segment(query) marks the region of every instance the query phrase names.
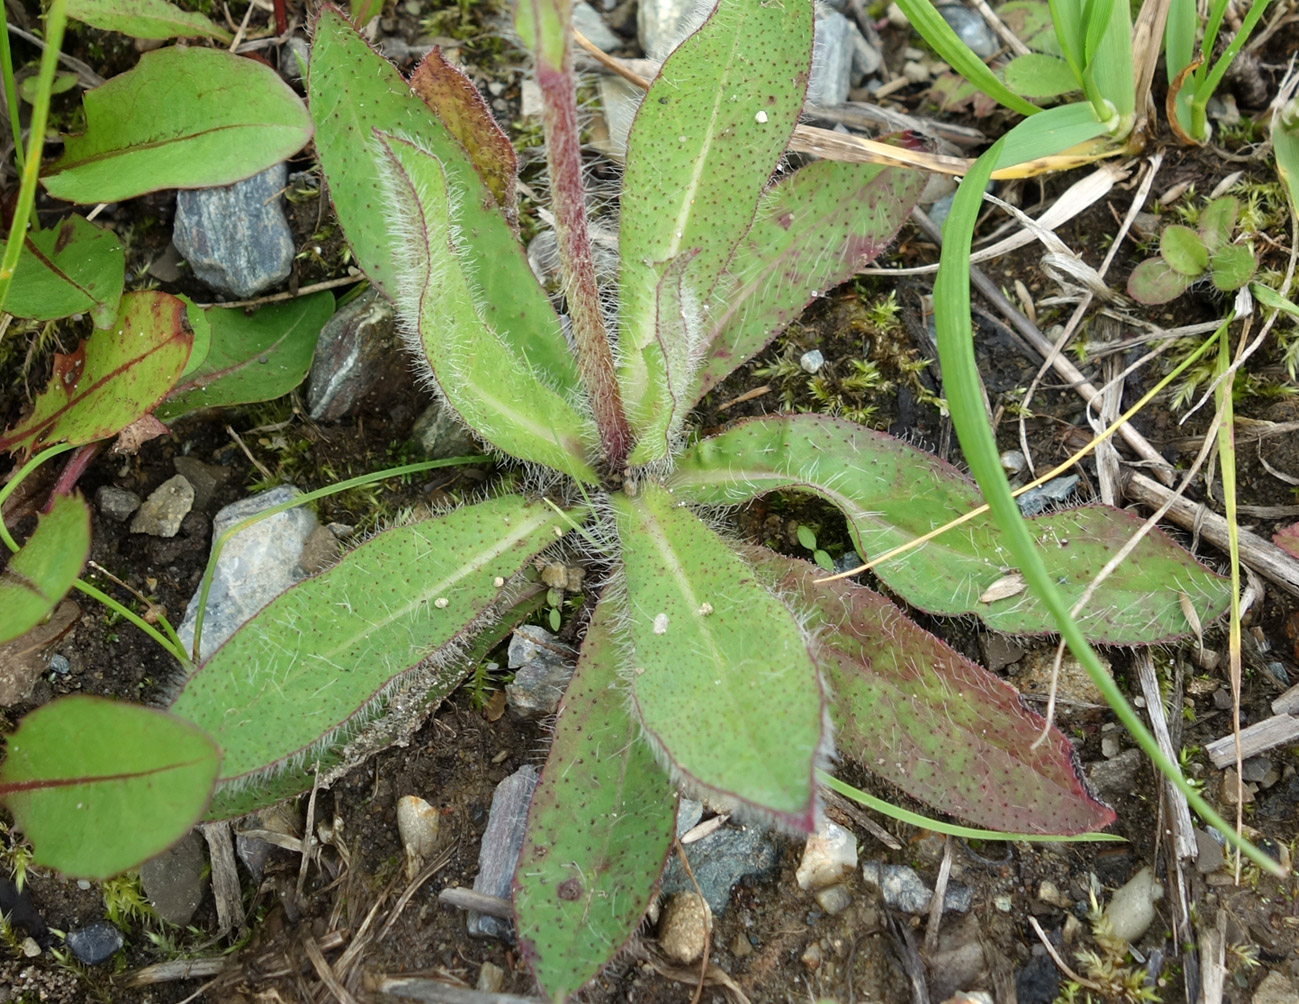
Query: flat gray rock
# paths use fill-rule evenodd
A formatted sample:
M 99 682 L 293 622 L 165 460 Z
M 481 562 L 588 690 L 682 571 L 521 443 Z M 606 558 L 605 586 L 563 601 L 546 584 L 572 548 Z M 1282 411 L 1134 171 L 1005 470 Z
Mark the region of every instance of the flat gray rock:
M 493 797 L 488 822 L 479 850 L 479 870 L 473 885 L 473 891 L 510 900 L 512 879 L 522 845 L 528 810 L 539 776 L 537 768 L 527 764 L 498 784 Z M 470 935 L 513 941 L 512 925 L 506 920 L 470 910 L 466 918 Z
M 69 949 L 78 960 L 88 965 L 99 965 L 108 961 L 124 944 L 124 936 L 118 928 L 106 921 L 99 921 L 80 929 L 69 931 L 66 938 L 66 943 Z
M 867 883 L 880 888 L 886 905 L 907 914 L 920 915 L 928 912 L 933 895 L 933 889 L 910 867 L 868 861 L 863 867 L 863 877 Z M 972 905 L 972 890 L 959 883 L 949 881 L 944 898 L 943 910 L 966 913 Z
M 287 165 L 282 162 L 230 186 L 178 191 L 172 241 L 188 262 L 195 276 L 217 292 L 240 298 L 249 298 L 287 279 L 291 272 L 295 250 L 292 234 L 282 208 L 280 194 L 287 183 Z
M 223 549 L 212 580 L 201 641 L 200 658 L 205 659 L 245 621 L 276 596 L 306 576 L 299 562 L 304 542 L 319 523 L 311 510 L 297 507 L 261 520 L 232 537 Z M 285 485 L 223 507 L 213 521 L 213 545 L 231 527 L 248 517 L 301 494 L 295 486 Z M 197 590 L 189 602 L 178 635 L 188 651 L 192 646 L 199 594 Z
M 95 501 L 101 515 L 118 522 L 124 522 L 141 507 L 141 498 L 134 492 L 111 485 L 100 486 L 95 493 Z
M 206 858 L 203 852 L 203 839 L 192 830 L 185 838 L 168 850 L 141 865 L 139 871 L 142 885 L 151 905 L 163 920 L 182 927 L 189 923 L 201 902 L 205 887 Z
M 346 415 L 389 373 L 388 364 L 397 348 L 395 315 L 391 303 L 372 288 L 335 313 L 321 330 L 307 384 L 307 405 L 310 416 L 317 421 L 334 421 Z
M 451 410 L 443 406 L 440 401 L 434 401 L 416 420 L 411 431 L 411 439 L 418 444 L 420 452 L 427 460 L 438 460 L 481 453 L 481 449 Z
M 725 913 L 732 888 L 747 876 L 763 876 L 776 867 L 779 854 L 768 832 L 756 826 L 740 826 L 731 822 L 699 840 L 685 846 L 686 855 L 700 889 L 715 917 Z M 672 855 L 665 870 L 660 891 L 665 897 L 677 892 L 693 891 L 694 887 L 677 857 Z

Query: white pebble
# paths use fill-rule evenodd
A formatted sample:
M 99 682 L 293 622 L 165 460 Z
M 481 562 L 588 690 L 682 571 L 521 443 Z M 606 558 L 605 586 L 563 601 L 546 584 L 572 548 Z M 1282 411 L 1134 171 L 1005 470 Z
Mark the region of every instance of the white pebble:
M 1155 903 L 1163 897 L 1163 888 L 1155 878 L 1151 868 L 1147 866 L 1140 869 L 1125 885 L 1115 892 L 1105 910 L 1105 915 L 1114 934 L 1130 943 L 1135 942 L 1146 932 L 1155 919 Z
M 800 888 L 806 891 L 823 889 L 839 882 L 857 868 L 858 858 L 856 838 L 850 831 L 827 819 L 818 831 L 807 839 L 801 862 L 795 875 Z

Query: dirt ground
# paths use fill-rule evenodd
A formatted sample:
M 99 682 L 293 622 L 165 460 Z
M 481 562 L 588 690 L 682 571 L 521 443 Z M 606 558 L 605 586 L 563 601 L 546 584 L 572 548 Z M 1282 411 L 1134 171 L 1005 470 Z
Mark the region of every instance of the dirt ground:
M 936 933 L 925 919 L 891 914 L 857 871 L 846 911 L 827 916 L 793 879 L 802 846 L 777 836 L 778 864 L 768 875 L 740 883 L 714 929 L 707 1001 L 943 1002 L 959 991 L 985 990 L 997 1003 L 1066 1001 L 1063 976 L 1033 930 L 1037 924 L 1066 963 L 1106 989 L 1091 989 L 1092 1000 L 1193 1002 L 1215 958 L 1228 969 L 1222 1001 L 1247 1002 L 1272 971 L 1299 983 L 1299 880 L 1276 880 L 1247 865 L 1238 885 L 1228 868 L 1183 871 L 1180 897 L 1157 775 L 1143 762 L 1114 804 L 1121 844 L 996 844 L 953 841 L 891 820 L 876 819 L 901 848 L 892 850 L 871 834 L 864 810 L 829 809 L 858 836 L 862 859 L 912 865 L 931 884 L 949 853 L 952 879 L 974 890 L 969 914 L 945 914 Z M 438 902 L 441 889 L 471 886 L 494 786 L 522 766 L 545 761 L 546 728 L 488 714 L 466 686 L 438 708 L 408 744 L 376 755 L 315 798 L 313 821 L 323 839 L 300 880 L 301 857 L 276 849 L 259 887 L 243 874 L 242 919 L 222 935 L 211 895 L 184 931 L 145 917 L 127 924 L 128 946 L 104 967 L 67 962 L 56 934 L 42 934 L 38 958 L 24 957 L 21 930 L 0 949 L 0 1002 L 310 1002 L 389 999 L 374 992 L 384 976 L 428 976 L 473 988 L 488 962 L 503 971 L 502 994 L 532 994 L 531 978 L 513 945 L 466 935 L 464 912 Z M 207 560 L 213 514 L 266 481 L 257 464 L 306 491 L 393 463 L 426 399 L 399 365 L 390 380 L 344 420 L 321 426 L 306 419 L 298 397 L 183 422 L 127 459 L 100 454 L 79 482 L 88 499 L 105 484 L 147 494 L 175 473 L 175 456 L 196 457 L 226 472 L 215 491 L 170 540 L 137 535 L 96 514 L 92 559 L 179 619 Z M 817 407 L 802 377 L 782 376 L 779 363 L 819 347 L 833 375 L 856 358 L 875 363 L 883 379 L 867 396 L 842 390 L 837 407 L 873 410 L 868 422 L 961 462 L 948 424 L 926 395 L 942 394 L 937 368 L 904 365 L 934 355 L 926 333 L 928 278 L 892 282 L 868 276 L 828 294 L 765 353 L 710 396 L 699 423 L 706 430 L 747 414 Z M 0 731 L 8 732 L 27 711 L 67 692 L 158 702 L 177 670 L 152 641 L 81 600 L 74 628 L 52 648 L 71 664 L 67 675 L 45 674 L 28 700 L 0 711 Z M 1224 625 L 1206 626 L 1203 656 L 1190 644 L 1161 650 L 1174 736 L 1187 771 L 1224 815 L 1234 817 L 1234 780 L 1207 760 L 1204 745 L 1230 732 Z M 1270 701 L 1299 679 L 1297 599 L 1272 586 L 1251 614 L 1241 704 L 1243 725 L 1270 716 Z M 1296 518 L 1294 484 L 1271 472 L 1299 476 L 1299 439 L 1280 435 L 1240 449 L 1240 502 L 1256 508 L 1247 525 L 1265 537 Z M 1019 448 L 1014 408 L 1039 368 L 988 304 L 977 304 L 979 361 L 1004 450 Z M 1244 821 L 1263 846 L 1286 861 L 1299 850 L 1299 748 L 1268 751 L 1271 771 L 1248 793 Z M 691 1001 L 699 970 L 676 971 L 657 954 L 651 928 L 582 997 L 591 1003 Z M 1143 866 L 1152 866 L 1166 890 L 1136 958 L 1107 951 L 1088 920 L 1089 889 L 1104 902 Z M 1155 194 L 1187 181 L 1201 197 L 1233 170 L 1255 185 L 1274 184 L 1271 162 L 1247 146 L 1188 152 L 1160 133 L 1149 150 L 1168 145 Z M 407 508 L 463 486 L 451 480 L 417 481 L 323 501 L 319 517 L 365 530 Z M 1025 429 L 1038 464 L 1061 460 L 1086 422 L 1077 396 L 1049 382 L 1035 394 Z M 441 811 L 440 867 L 408 889 L 394 803 L 407 793 L 422 796 Z M 49 928 L 65 931 L 104 917 L 102 889 L 28 870 L 26 894 Z M 1131 747 L 1108 710 L 1085 701 L 1064 702 L 1057 719 L 1087 766 L 1112 760 L 1114 749 Z M 480 25 L 455 43 L 478 81 L 501 83 L 502 118 L 518 121 L 518 56 L 490 44 Z M 121 205 L 106 218 L 130 235 L 136 265 L 154 255 L 170 234 L 170 201 L 152 196 Z M 1299 399 L 1272 347 L 1249 372 L 1282 392 L 1243 395 L 1238 410 L 1249 419 L 1282 423 L 1299 419 Z M 1128 185 L 1058 231 L 1061 238 L 1094 265 L 1132 197 Z M 1198 448 L 1204 416 L 1182 425 L 1165 400 L 1138 416 L 1135 424 L 1173 463 L 1185 463 Z M 324 244 L 323 252 L 303 257 L 296 283 L 326 278 L 333 256 L 328 205 L 312 199 L 291 207 L 300 246 Z M 0 376 L 4 421 L 13 421 L 49 372 L 51 343 L 36 352 L 9 356 Z M 769 498 L 737 514 L 739 532 L 770 541 L 771 518 L 831 521 L 827 511 L 795 499 Z M 1031 247 L 984 266 L 1003 290 L 1022 282 L 1034 303 L 1056 292 Z M 973 625 L 917 616 L 917 621 L 981 664 L 1000 642 Z M 1170 326 L 1220 317 L 1221 298 L 1197 290 L 1143 317 Z M 937 260 L 933 243 L 909 225 L 880 265 L 917 265 Z M 1262 78 L 1273 87 L 1299 35 L 1291 23 L 1259 52 Z M 212 960 L 206 976 L 140 984 L 143 967 L 188 958 Z M 1019 206 L 1034 215 L 1074 179 L 1050 177 L 1018 186 Z M 900 306 L 897 328 L 872 329 L 867 308 L 893 291 Z M 845 763 L 843 777 L 906 808 L 925 809 Z M 1129 238 L 1109 272 L 1116 287 L 1147 251 Z M 1131 651 L 1107 652 L 1126 692 L 1139 695 Z M 1264 250 L 1264 267 L 1284 269 L 1290 234 L 1283 226 Z M 0 879 L 20 859 L 21 837 L 9 830 L 0 837 Z M 321 976 L 351 945 L 359 946 L 340 991 Z M 1169 531 L 1209 564 L 1224 568 L 1225 555 L 1180 530 Z M 1133 400 L 1161 374 L 1149 364 L 1129 377 L 1126 400 Z M 422 36 L 418 18 L 402 14 L 389 29 L 413 44 Z M 1069 308 L 1040 307 L 1038 327 L 1064 322 Z M 896 99 L 923 111 L 922 89 L 911 88 Z M 130 596 L 97 573 L 91 579 L 127 603 Z M 1088 460 L 1079 469 L 1086 492 L 1097 482 Z M 841 532 L 821 543 L 837 553 L 847 543 Z M 1014 676 L 1039 711 L 1045 700 Z M 61 329 L 63 351 L 81 331 Z M 999 123 L 971 122 L 995 135 Z M 1049 642 L 1023 646 L 1050 654 Z

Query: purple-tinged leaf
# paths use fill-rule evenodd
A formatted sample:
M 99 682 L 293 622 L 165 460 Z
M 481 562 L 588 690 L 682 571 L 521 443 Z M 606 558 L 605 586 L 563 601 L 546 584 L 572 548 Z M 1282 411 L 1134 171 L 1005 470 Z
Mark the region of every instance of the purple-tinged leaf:
M 827 416 L 801 415 L 751 419 L 695 444 L 683 454 L 667 485 L 680 501 L 732 506 L 770 491 L 811 491 L 836 505 L 846 515 L 857 552 L 874 559 L 980 507 L 982 501 L 974 484 L 950 465 L 886 435 Z M 1030 591 L 986 602 L 981 598 L 1011 570 L 1009 553 L 992 518 L 985 512 L 874 568 L 882 583 L 918 608 L 946 616 L 973 614 L 998 631 L 1035 635 L 1050 631 L 1052 622 Z M 1112 644 L 1147 644 L 1192 633 L 1179 599 L 1185 593 L 1205 625 L 1224 612 L 1228 603 L 1229 584 L 1157 531 L 1146 536 L 1128 558 L 1102 583 L 1077 619 L 1091 640 Z M 1047 567 L 1071 605 L 1079 599 L 1100 570 L 1142 524 L 1138 516 L 1102 505 L 1053 512 L 1028 520 Z
M 806 638 L 787 608 L 761 584 L 732 548 L 659 485 L 647 481 L 633 498 L 621 493 L 611 497 L 622 550 L 632 701 L 645 735 L 677 781 L 687 789 L 703 792 L 715 804 L 734 804 L 797 831 L 810 832 L 815 823 L 815 769 L 823 746 L 825 696 Z
M 1022 833 L 1072 834 L 1098 831 L 1115 819 L 1114 812 L 1094 798 L 1081 779 L 1071 744 L 1054 726 L 1040 747 L 1033 749 L 1046 721 L 1023 705 L 1016 690 L 905 617 L 891 602 L 871 590 L 840 580 L 817 584 L 823 573 L 813 565 L 767 552 L 751 554 L 755 566 L 801 609 L 813 609 L 825 629 L 818 637 L 817 661 L 828 683 L 837 748 L 870 771 L 942 811 L 987 828 Z
M 7 756 L 0 768 L 0 796 L 33 846 L 35 863 L 70 875 L 103 880 L 157 855 L 185 835 L 204 813 L 221 757 L 211 739 L 193 725 L 160 710 L 86 696 L 70 696 L 49 703 L 27 715 L 7 741 Z
M 773 185 L 761 198 L 753 225 L 736 250 L 726 274 L 715 289 L 705 313 L 705 358 L 695 383 L 691 404 L 754 355 L 801 313 L 814 298 L 845 281 L 874 258 L 892 241 L 924 189 L 925 174 L 909 170 L 820 160 Z
M 135 292 L 122 295 L 118 317 L 110 329 L 96 331 L 71 354 L 55 356 L 53 377 L 36 399 L 32 413 L 0 437 L 0 450 L 29 454 L 38 447 L 62 441 L 81 445 L 114 435 L 151 410 L 172 387 L 185 366 L 191 350 L 192 336 L 185 323 L 185 305 L 177 298 L 161 292 Z
M 1161 257 L 1143 260 L 1134 269 L 1129 278 L 1126 291 L 1134 299 L 1146 305 L 1157 305 L 1169 302 L 1182 294 L 1195 279 L 1175 270 Z
M 613 637 L 613 623 L 622 616 L 608 592 L 597 605 L 583 643 L 579 662 L 559 709 L 551 750 L 533 797 L 514 882 L 513 900 L 520 947 L 540 986 L 554 1000 L 564 999 L 596 976 L 636 930 L 649 905 L 674 835 L 676 798 L 671 784 L 647 745 L 636 738 L 637 725 L 628 706 L 626 682 L 621 678 L 622 650 Z

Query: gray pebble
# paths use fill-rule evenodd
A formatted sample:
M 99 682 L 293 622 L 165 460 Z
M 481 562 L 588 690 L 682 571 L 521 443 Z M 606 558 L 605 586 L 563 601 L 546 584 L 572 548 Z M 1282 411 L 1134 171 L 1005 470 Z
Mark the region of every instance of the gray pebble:
M 868 861 L 863 867 L 863 876 L 867 883 L 880 888 L 886 905 L 903 912 L 918 915 L 928 912 L 934 892 L 911 867 Z M 949 882 L 944 899 L 944 911 L 967 912 L 972 904 L 972 889 L 959 883 Z
M 435 401 L 417 418 L 411 431 L 410 438 L 417 444 L 422 455 L 429 460 L 447 459 L 451 457 L 478 454 L 481 450 L 469 433 L 450 409 Z
M 522 845 L 528 810 L 539 775 L 537 768 L 527 765 L 505 779 L 496 788 L 479 853 L 479 870 L 473 885 L 473 891 L 510 900 L 512 879 Z M 470 910 L 468 914 L 468 930 L 471 935 L 514 940 L 509 921 Z
M 287 167 L 283 161 L 251 177 L 228 186 L 178 192 L 172 240 L 189 263 L 196 277 L 218 292 L 241 298 L 251 297 L 289 278 L 295 250 L 291 233 L 279 197 L 287 182 Z
M 106 921 L 99 921 L 77 930 L 69 931 L 66 938 L 67 946 L 78 960 L 89 965 L 98 965 L 108 961 L 124 944 L 124 936 L 118 928 Z
M 192 509 L 195 495 L 194 489 L 187 479 L 180 475 L 176 475 L 164 482 L 145 500 L 136 513 L 130 525 L 130 531 L 169 539 L 176 535 L 184 518 Z
M 801 369 L 810 374 L 814 374 L 820 370 L 824 365 L 825 361 L 823 353 L 818 349 L 813 349 L 804 353 L 800 356 L 799 363 Z
M 336 312 L 321 329 L 307 384 L 307 406 L 311 418 L 317 421 L 334 421 L 348 414 L 389 373 L 388 364 L 397 349 L 395 314 L 391 303 L 372 288 Z
M 1100 796 L 1109 801 L 1119 801 L 1132 792 L 1137 778 L 1144 765 L 1144 757 L 1139 749 L 1133 748 L 1124 751 L 1111 759 L 1100 761 L 1089 766 L 1087 771 L 1090 782 Z
M 60 654 L 56 654 L 50 657 L 49 668 L 55 674 L 63 676 L 69 673 L 71 668 L 69 660 L 64 656 Z
M 714 916 L 721 916 L 725 911 L 732 887 L 746 877 L 763 875 L 774 869 L 779 857 L 777 849 L 767 832 L 756 826 L 740 827 L 731 822 L 702 839 L 685 846 L 685 851 L 696 880 Z M 678 858 L 673 856 L 665 870 L 660 891 L 665 895 L 694 889 Z
M 938 12 L 968 47 L 983 60 L 996 54 L 1000 47 L 996 36 L 981 16 L 959 4 L 945 4 L 937 7 Z
M 136 493 L 114 486 L 107 485 L 99 487 L 95 495 L 96 505 L 102 515 L 118 522 L 124 522 L 141 506 L 141 499 Z
M 184 839 L 166 851 L 141 865 L 139 870 L 142 885 L 151 904 L 162 919 L 178 926 L 185 926 L 190 922 L 202 899 L 205 887 L 206 860 L 203 850 L 203 840 L 192 830 Z

